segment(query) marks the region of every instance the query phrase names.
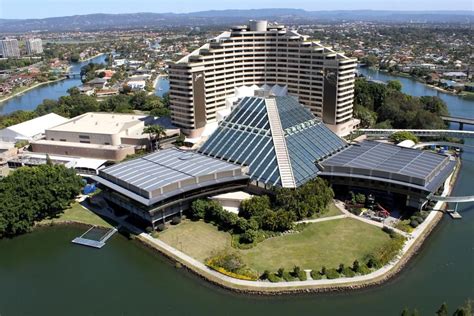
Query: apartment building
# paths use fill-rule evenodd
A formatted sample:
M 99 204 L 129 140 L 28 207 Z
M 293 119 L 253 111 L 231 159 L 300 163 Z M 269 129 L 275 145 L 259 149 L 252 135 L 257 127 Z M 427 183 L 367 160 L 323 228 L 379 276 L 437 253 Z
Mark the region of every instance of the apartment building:
M 4 58 L 13 57 L 20 57 L 20 52 L 18 44 L 18 41 L 15 39 L 9 39 L 5 38 L 7 39 L 0 40 L 0 56 Z
M 328 127 L 339 135 L 347 135 L 357 122 L 353 117 L 354 82 L 356 63 L 356 59 L 351 59 L 322 45 L 295 31 L 286 29 L 283 25 L 270 24 L 266 21 L 250 21 L 248 26 L 237 26 L 221 34 L 195 51 L 170 65 L 170 97 L 173 123 L 182 128 L 185 133 L 192 137 L 199 136 L 207 124 L 217 121 L 218 112 L 226 109 L 226 99 L 234 96 L 236 88 L 244 86 L 271 86 L 275 85 L 286 86 L 289 95 L 296 96 L 303 105 L 310 109 L 312 113 L 321 118 Z
M 38 38 L 31 38 L 26 40 L 26 46 L 27 54 L 30 55 L 40 54 L 44 52 L 43 51 L 42 40 Z

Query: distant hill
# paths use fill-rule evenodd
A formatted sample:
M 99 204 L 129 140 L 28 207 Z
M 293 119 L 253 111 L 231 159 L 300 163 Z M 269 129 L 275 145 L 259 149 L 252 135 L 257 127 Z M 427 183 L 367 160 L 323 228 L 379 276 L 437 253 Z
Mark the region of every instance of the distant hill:
M 239 23 L 246 23 L 248 19 L 267 19 L 284 23 L 336 22 L 341 21 L 362 21 L 408 23 L 471 23 L 473 19 L 473 13 L 464 11 L 384 11 L 368 10 L 346 11 L 307 11 L 300 9 L 289 9 L 282 8 L 274 9 L 234 10 L 206 11 L 182 14 L 168 13 L 141 13 L 119 14 L 94 14 L 47 18 L 43 19 L 0 19 L 0 33 L 7 33 L 37 31 L 69 31 L 80 30 L 84 31 L 114 29 L 146 28 L 157 28 L 183 26 L 224 25 L 229 25 Z

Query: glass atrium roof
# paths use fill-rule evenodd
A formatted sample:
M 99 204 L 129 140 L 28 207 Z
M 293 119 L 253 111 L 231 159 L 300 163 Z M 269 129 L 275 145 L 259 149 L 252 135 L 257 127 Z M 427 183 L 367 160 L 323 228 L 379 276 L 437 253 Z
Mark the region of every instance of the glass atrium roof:
M 290 179 L 294 186 L 298 186 L 317 175 L 318 170 L 314 162 L 347 147 L 347 143 L 331 131 L 307 109 L 302 106 L 295 98 L 289 96 L 268 98 L 254 97 L 244 97 L 228 117 L 220 123 L 218 128 L 203 145 L 199 150 L 201 153 L 227 161 L 249 166 L 249 172 L 252 180 L 275 186 L 282 186 L 282 169 L 288 168 L 291 172 Z M 284 137 L 280 147 L 279 135 Z M 277 111 L 273 113 L 273 105 Z

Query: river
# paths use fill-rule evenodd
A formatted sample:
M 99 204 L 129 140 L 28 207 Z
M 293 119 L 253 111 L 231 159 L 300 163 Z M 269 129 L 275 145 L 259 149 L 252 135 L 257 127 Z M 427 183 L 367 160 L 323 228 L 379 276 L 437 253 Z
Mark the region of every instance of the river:
M 74 245 L 70 241 L 85 230 L 73 227 L 61 227 L 43 228 L 19 237 L 0 241 L 0 315 L 139 315 L 153 314 L 168 315 L 327 315 L 399 315 L 403 307 L 417 308 L 421 315 L 433 315 L 442 302 L 447 302 L 451 312 L 468 298 L 474 298 L 474 203 L 467 203 L 459 206 L 463 219 L 455 221 L 445 217 L 430 236 L 420 252 L 397 278 L 381 286 L 360 291 L 346 293 L 273 297 L 257 297 L 234 294 L 206 283 L 184 270 L 178 270 L 160 255 L 119 235 L 114 236 L 101 251 Z M 465 152 L 460 176 L 454 190 L 453 195 L 467 195 L 473 193 L 474 163 L 474 152 Z M 456 105 L 460 110 L 459 115 L 469 115 L 473 104 L 467 103 L 471 108 Z M 409 84 L 422 85 L 415 81 Z M 452 102 L 448 103 L 451 111 Z
M 0 115 L 4 115 L 19 110 L 34 110 L 45 99 L 57 99 L 62 96 L 67 95 L 67 90 L 72 87 L 78 86 L 82 84 L 81 80 L 78 78 L 73 78 L 69 79 L 66 79 L 48 84 L 43 85 L 37 88 L 28 91 L 4 102 L 0 102 Z M 71 72 L 80 72 L 81 67 L 89 63 L 105 63 L 106 55 L 104 54 L 84 62 L 74 63 L 71 66 Z
M 397 76 L 393 76 L 387 73 L 367 68 L 359 68 L 358 72 L 371 79 L 383 81 L 385 82 L 389 80 L 399 80 L 402 85 L 402 92 L 415 96 L 437 96 L 444 100 L 448 106 L 449 111 L 451 115 L 457 117 L 474 118 L 474 100 L 445 93 L 439 91 L 410 78 L 401 77 Z M 466 126 L 469 130 L 474 130 L 472 126 Z

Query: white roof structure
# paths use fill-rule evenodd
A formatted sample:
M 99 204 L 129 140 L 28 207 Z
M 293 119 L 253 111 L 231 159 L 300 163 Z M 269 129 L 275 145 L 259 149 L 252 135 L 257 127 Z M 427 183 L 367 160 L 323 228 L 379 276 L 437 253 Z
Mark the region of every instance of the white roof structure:
M 64 123 L 68 121 L 68 119 L 58 115 L 54 113 L 52 113 L 18 124 L 8 127 L 0 131 L 0 141 L 8 142 L 12 142 L 14 143 L 20 140 L 25 140 L 30 141 L 40 139 L 44 134 L 46 129 L 48 129 Z
M 88 169 L 98 172 L 107 162 L 107 160 L 78 157 L 72 157 L 56 155 L 50 155 L 42 153 L 24 153 L 15 158 L 16 161 L 26 165 L 37 165 L 46 164 L 48 156 L 55 163 L 60 164 L 64 164 L 68 168 L 72 168 L 81 170 Z
M 49 131 L 76 132 L 92 133 L 99 134 L 117 134 L 138 125 L 144 126 L 144 120 L 148 117 L 143 115 L 109 113 L 89 112 L 69 120 L 65 120 L 62 124 L 58 124 L 52 128 L 48 128 Z
M 397 144 L 397 146 L 407 148 L 411 148 L 415 146 L 415 142 L 412 140 L 406 139 L 408 140 L 401 141 L 401 142 Z

